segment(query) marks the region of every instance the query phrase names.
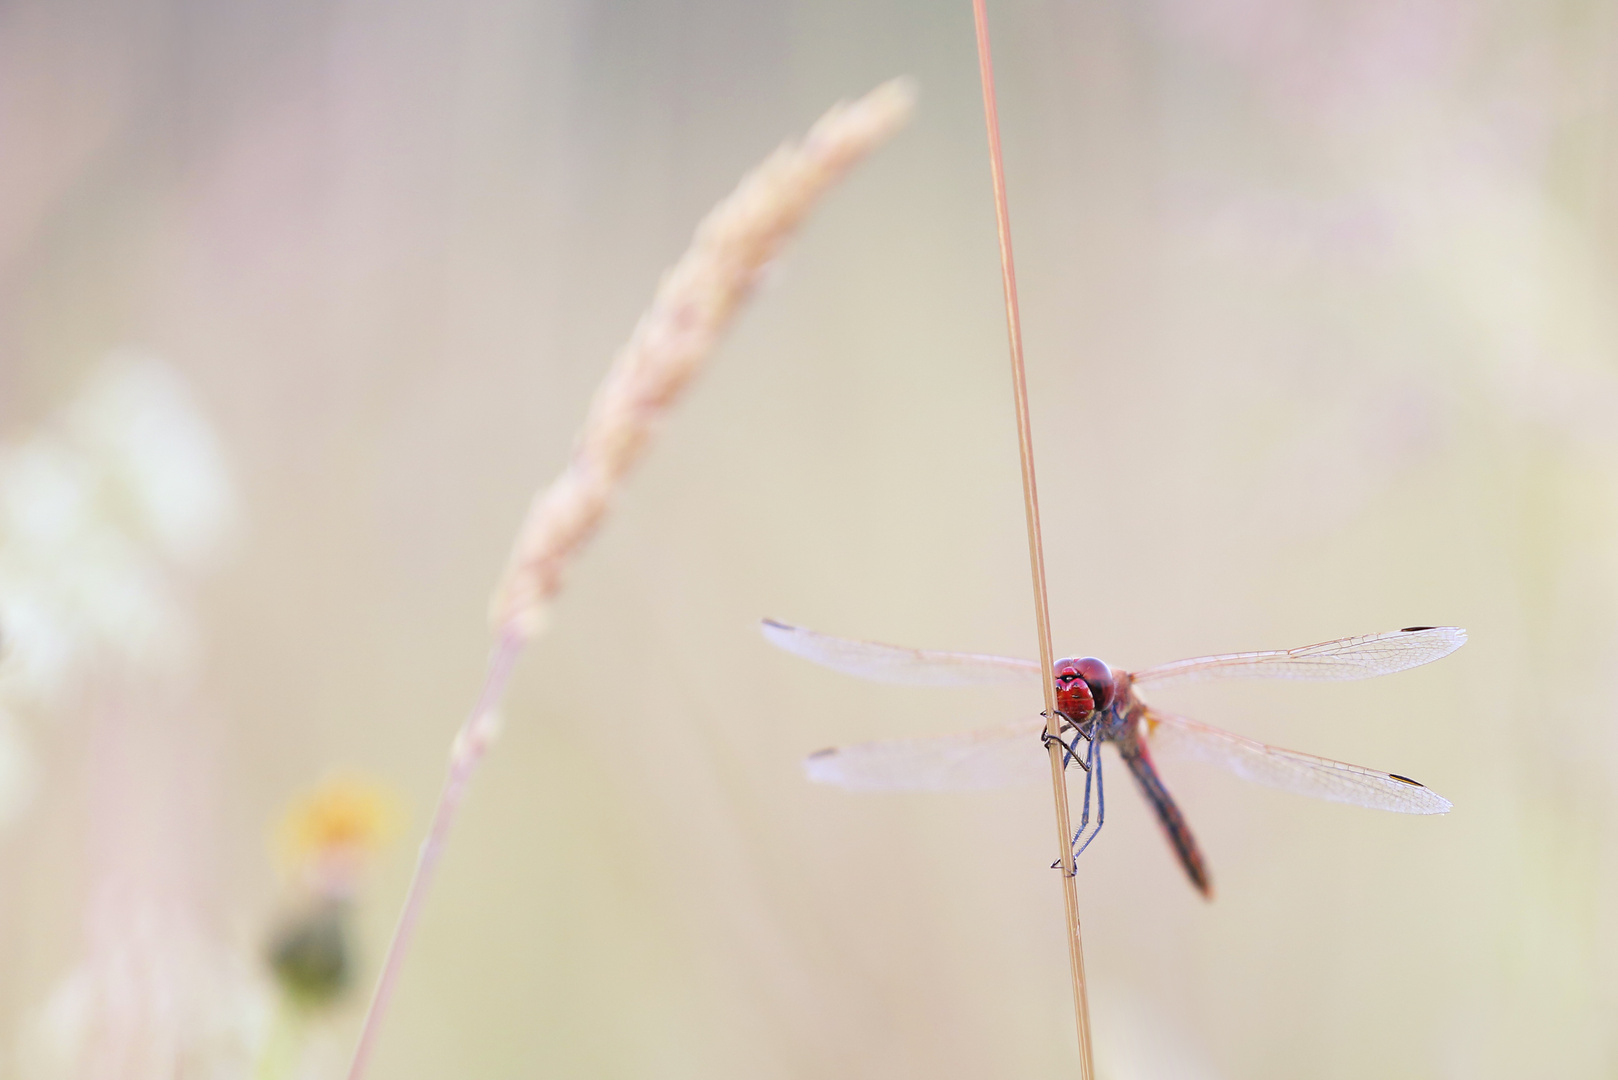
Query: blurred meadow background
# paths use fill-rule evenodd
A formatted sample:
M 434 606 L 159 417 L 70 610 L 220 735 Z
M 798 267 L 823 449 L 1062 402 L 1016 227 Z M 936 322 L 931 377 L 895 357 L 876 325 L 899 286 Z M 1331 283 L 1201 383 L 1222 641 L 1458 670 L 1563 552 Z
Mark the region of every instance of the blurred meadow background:
M 847 636 L 1010 655 L 1036 654 L 996 249 L 968 3 L 359 1 L 10 0 L 0 22 L 0 1078 L 339 1076 L 487 646 L 486 603 L 530 494 L 560 469 L 595 384 L 699 218 L 759 159 L 830 106 L 899 73 L 917 80 L 917 117 L 818 208 L 632 480 L 517 673 L 503 731 L 456 828 L 378 1048 L 374 1077 L 1070 1077 L 1076 1069 L 1048 791 L 867 797 L 806 784 L 799 759 L 830 743 L 981 727 L 1038 709 L 1016 693 L 910 690 L 859 683 L 769 649 L 755 627 L 764 615 Z M 1416 776 L 1455 802 L 1448 817 L 1412 818 L 1302 800 L 1171 760 L 1163 768 L 1208 856 L 1219 896 L 1205 904 L 1186 883 L 1146 806 L 1115 767 L 1108 826 L 1079 866 L 1098 1067 L 1103 1078 L 1618 1076 L 1618 7 L 1594 2 L 1179 0 L 991 3 L 1058 650 L 1133 668 L 1200 653 L 1280 647 L 1421 623 L 1466 626 L 1471 644 L 1437 666 L 1364 683 L 1190 686 L 1153 702 L 1270 742 Z M 291 1034 L 264 956 L 329 888 L 352 908 L 353 984 Z M 320 865 L 322 838 L 355 841 L 352 861 Z

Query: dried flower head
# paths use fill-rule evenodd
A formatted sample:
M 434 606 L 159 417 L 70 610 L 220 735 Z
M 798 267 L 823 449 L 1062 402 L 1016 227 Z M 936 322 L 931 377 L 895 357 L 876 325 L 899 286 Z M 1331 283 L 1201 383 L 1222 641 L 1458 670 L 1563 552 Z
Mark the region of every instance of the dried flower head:
M 525 638 L 539 630 L 568 560 L 599 524 L 619 483 L 638 458 L 658 422 L 710 354 L 769 263 L 798 228 L 817 199 L 851 167 L 889 139 L 908 119 L 915 97 L 910 82 L 896 78 L 851 103 L 839 104 L 822 116 L 799 143 L 783 145 L 742 179 L 735 191 L 715 207 L 699 225 L 689 249 L 659 282 L 650 308 L 644 313 L 596 394 L 566 469 L 531 505 L 492 603 L 491 619 L 498 632 Z

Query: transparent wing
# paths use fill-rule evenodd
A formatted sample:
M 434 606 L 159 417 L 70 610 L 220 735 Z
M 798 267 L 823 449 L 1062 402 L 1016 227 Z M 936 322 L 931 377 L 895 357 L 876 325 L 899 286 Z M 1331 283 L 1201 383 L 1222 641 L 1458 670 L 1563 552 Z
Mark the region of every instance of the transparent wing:
M 1326 800 L 1403 813 L 1434 814 L 1449 812 L 1451 803 L 1428 788 L 1409 778 L 1272 746 L 1183 718 L 1149 710 L 1147 716 L 1151 745 L 1157 749 L 1213 764 L 1253 783 Z
M 959 734 L 856 744 L 819 751 L 804 760 L 805 771 L 810 780 L 855 790 L 936 791 L 989 789 L 1050 780 L 1050 758 L 1040 739 L 1044 721 L 1036 718 L 1004 726 Z
M 1132 673 L 1136 684 L 1163 684 L 1171 681 L 1232 677 L 1326 680 L 1353 680 L 1383 675 L 1422 665 L 1446 656 L 1466 642 L 1466 631 L 1456 627 L 1415 627 L 1383 633 L 1344 638 L 1294 649 L 1214 655 L 1178 661 Z
M 877 681 L 902 684 L 947 687 L 1022 683 L 1036 686 L 1039 682 L 1039 667 L 1035 662 L 989 655 L 931 651 L 839 638 L 765 619 L 760 625 L 765 638 L 781 649 L 832 669 Z

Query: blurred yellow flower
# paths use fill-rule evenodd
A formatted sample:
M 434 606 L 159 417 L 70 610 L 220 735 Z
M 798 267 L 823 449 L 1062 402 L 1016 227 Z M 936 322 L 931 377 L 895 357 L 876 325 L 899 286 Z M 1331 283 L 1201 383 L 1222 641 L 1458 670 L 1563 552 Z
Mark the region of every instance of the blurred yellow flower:
M 358 776 L 334 776 L 292 802 L 276 831 L 276 849 L 285 867 L 293 870 L 308 869 L 328 862 L 354 863 L 381 848 L 395 833 L 398 815 L 395 800 L 385 788 Z

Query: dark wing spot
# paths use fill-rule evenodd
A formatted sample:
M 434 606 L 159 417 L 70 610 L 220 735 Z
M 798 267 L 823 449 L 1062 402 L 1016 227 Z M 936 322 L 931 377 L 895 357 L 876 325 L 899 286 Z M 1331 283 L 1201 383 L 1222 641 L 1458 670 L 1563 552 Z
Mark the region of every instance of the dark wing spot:
M 1401 632 L 1417 632 L 1435 629 L 1438 627 L 1430 626 L 1413 626 L 1409 627 L 1401 628 Z
M 1417 787 L 1423 787 L 1426 786 L 1410 778 L 1397 774 L 1388 774 L 1390 778 Z
M 811 760 L 835 755 L 837 752 L 837 748 L 826 748 L 812 753 L 807 757 Z
M 793 630 L 795 627 L 770 618 L 764 618 L 760 620 L 763 625 L 784 630 Z

